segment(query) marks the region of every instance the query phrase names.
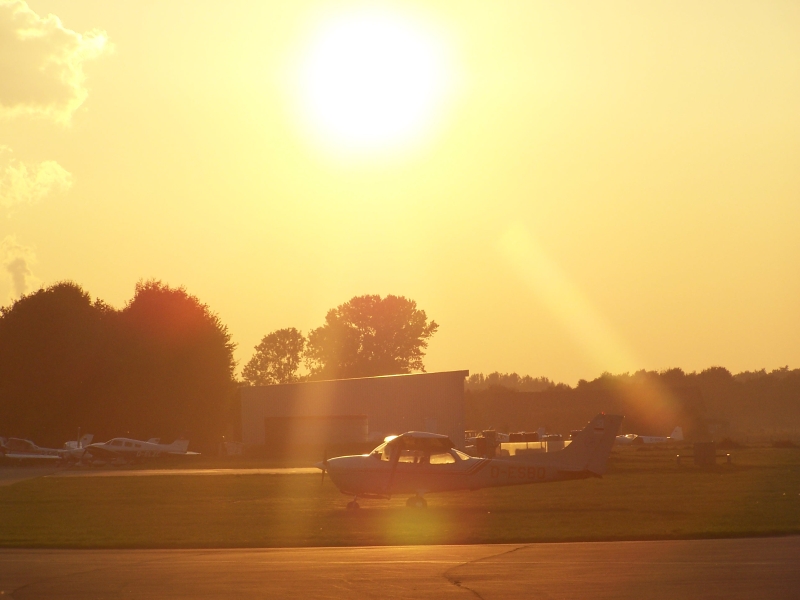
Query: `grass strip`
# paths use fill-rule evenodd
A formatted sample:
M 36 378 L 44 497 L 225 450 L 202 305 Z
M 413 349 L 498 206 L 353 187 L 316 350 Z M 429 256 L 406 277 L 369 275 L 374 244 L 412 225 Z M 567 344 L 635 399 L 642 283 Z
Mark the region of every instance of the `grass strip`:
M 800 533 L 800 449 L 753 448 L 736 451 L 732 465 L 723 464 L 711 469 L 675 465 L 675 449 L 619 450 L 612 456 L 609 473 L 602 479 L 447 493 L 428 496 L 428 510 L 406 509 L 404 496 L 387 501 L 363 501 L 359 511 L 345 511 L 346 500 L 329 481 L 313 475 L 239 475 L 87 478 L 36 478 L 0 488 L 0 547 L 125 548 L 266 547 L 492 543 L 552 541 L 657 539 L 795 534 Z

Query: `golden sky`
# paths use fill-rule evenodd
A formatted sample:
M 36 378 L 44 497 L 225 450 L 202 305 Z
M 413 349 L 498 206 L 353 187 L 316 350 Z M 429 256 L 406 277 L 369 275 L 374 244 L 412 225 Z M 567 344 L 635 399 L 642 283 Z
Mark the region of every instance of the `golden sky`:
M 42 285 L 69 278 L 115 306 L 122 306 L 141 277 L 184 286 L 212 307 L 230 328 L 241 365 L 264 334 L 281 327 L 318 327 L 329 309 L 360 293 L 397 294 L 412 298 L 441 325 L 428 350 L 427 370 L 515 371 L 572 383 L 607 371 L 724 366 L 734 371 L 800 365 L 800 4 L 794 1 L 506 2 L 345 2 L 32 0 L 28 3 L 0 0 L 0 242 L 3 302 Z

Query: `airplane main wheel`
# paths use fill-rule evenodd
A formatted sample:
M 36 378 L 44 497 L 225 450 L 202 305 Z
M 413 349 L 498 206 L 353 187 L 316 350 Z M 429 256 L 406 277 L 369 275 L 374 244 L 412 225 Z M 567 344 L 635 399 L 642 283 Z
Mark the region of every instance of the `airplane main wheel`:
M 426 500 L 420 496 L 414 496 L 409 498 L 407 502 L 407 507 L 412 508 L 426 508 L 427 504 Z
M 355 510 L 360 508 L 360 506 L 355 500 L 350 502 L 345 507 L 349 510 Z

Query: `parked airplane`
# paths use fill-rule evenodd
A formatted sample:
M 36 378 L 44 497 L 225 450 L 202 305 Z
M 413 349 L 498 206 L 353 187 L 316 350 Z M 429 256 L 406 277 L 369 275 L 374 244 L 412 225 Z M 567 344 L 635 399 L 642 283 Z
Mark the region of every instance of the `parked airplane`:
M 104 461 L 123 462 L 131 462 L 138 459 L 147 458 L 155 458 L 167 455 L 178 455 L 182 456 L 195 455 L 200 453 L 188 451 L 189 440 L 177 440 L 170 444 L 161 444 L 159 438 L 152 438 L 146 442 L 127 438 L 114 438 L 106 442 L 90 444 L 85 448 L 86 454 L 83 458 L 88 458 L 89 462 L 99 459 Z
M 83 450 L 87 446 L 92 443 L 94 436 L 90 433 L 88 433 L 82 437 L 78 440 L 72 440 L 68 442 L 64 442 L 64 450 Z M 81 452 L 81 456 L 83 456 L 83 452 Z
M 0 456 L 10 460 L 25 461 L 33 461 L 41 463 L 57 464 L 67 460 L 68 454 L 62 450 L 45 448 L 41 448 L 36 445 L 32 441 L 18 438 L 0 438 Z
M 414 494 L 406 504 L 411 507 L 425 507 L 427 503 L 423 496 L 427 493 L 457 490 L 473 490 L 487 487 L 537 483 L 601 476 L 605 472 L 607 459 L 623 417 L 618 415 L 601 415 L 595 417 L 567 448 L 558 452 L 493 459 L 471 457 L 457 450 L 447 436 L 432 433 L 412 432 L 389 438 L 369 454 L 328 459 L 315 465 L 323 471 L 323 482 L 326 471 L 342 493 L 355 498 L 346 506 L 350 509 L 359 509 L 358 498 L 390 499 L 393 494 Z
M 675 441 L 683 441 L 683 437 L 682 428 L 679 426 L 674 429 L 670 435 L 666 437 L 656 436 L 643 436 L 635 434 L 628 434 L 616 436 L 616 443 L 621 445 L 656 444 L 660 444 Z

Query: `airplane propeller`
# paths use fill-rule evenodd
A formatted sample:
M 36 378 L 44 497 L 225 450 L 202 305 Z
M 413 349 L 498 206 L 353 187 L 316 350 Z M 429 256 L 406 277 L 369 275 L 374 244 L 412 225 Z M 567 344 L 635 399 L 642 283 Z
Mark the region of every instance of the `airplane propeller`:
M 319 463 L 323 466 L 321 468 L 320 466 L 322 473 L 321 485 L 324 485 L 324 481 L 326 472 L 328 466 L 327 453 L 327 448 L 326 448 L 323 455 L 323 459 L 321 463 Z
M 389 481 L 387 487 L 387 495 L 389 499 L 391 499 L 392 493 L 392 487 L 393 481 L 397 467 L 397 460 L 392 466 L 392 469 L 390 475 Z

